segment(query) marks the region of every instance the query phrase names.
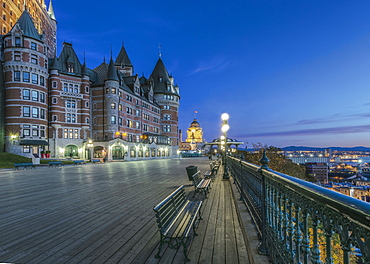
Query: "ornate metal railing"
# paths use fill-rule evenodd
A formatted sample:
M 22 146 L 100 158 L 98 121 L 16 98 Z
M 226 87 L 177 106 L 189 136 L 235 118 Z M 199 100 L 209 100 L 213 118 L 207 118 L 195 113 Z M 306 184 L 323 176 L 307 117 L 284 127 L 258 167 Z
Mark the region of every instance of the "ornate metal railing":
M 246 205 L 255 223 L 261 238 L 260 253 L 268 254 L 273 263 L 329 263 L 362 263 L 370 264 L 370 204 L 297 178 L 273 171 L 268 168 L 268 160 L 265 155 L 261 160 L 262 167 L 231 157 L 227 157 L 227 165 L 240 193 L 240 198 Z

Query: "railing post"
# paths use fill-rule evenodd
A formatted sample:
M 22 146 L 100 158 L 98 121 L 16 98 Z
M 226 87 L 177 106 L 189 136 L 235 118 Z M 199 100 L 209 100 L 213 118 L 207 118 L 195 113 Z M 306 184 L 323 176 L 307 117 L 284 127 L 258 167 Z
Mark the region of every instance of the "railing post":
M 266 188 L 265 177 L 262 170 L 266 170 L 268 169 L 268 165 L 267 165 L 269 161 L 266 155 L 266 151 L 264 149 L 262 159 L 261 157 L 260 162 L 262 165 L 259 171 L 260 171 L 261 175 L 261 181 L 262 195 L 261 200 L 262 198 L 261 205 L 261 214 L 262 224 L 261 228 L 262 234 L 262 241 L 258 248 L 258 252 L 263 255 L 267 255 L 266 234 L 266 228 L 267 222 L 266 215 L 267 217 L 266 207 L 267 209 L 266 200 Z

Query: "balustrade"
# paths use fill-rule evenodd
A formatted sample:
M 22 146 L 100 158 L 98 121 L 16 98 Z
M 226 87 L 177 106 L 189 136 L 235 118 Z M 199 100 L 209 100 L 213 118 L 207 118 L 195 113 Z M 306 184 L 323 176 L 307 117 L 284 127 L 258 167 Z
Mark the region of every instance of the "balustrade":
M 259 253 L 267 253 L 274 263 L 312 263 L 316 264 L 323 263 L 365 263 L 370 264 L 370 204 L 297 178 L 273 171 L 267 167 L 268 160 L 265 156 L 261 159 L 262 167 L 231 157 L 227 157 L 227 165 L 237 187 L 240 193 L 240 198 L 248 209 L 259 233 L 262 242 L 259 248 Z

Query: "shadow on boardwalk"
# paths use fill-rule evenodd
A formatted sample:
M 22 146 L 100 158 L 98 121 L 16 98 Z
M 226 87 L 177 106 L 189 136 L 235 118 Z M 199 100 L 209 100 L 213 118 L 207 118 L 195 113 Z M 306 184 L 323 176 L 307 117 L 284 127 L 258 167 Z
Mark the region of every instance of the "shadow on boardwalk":
M 183 263 L 183 249 L 175 250 L 163 247 L 161 260 L 153 258 L 158 249 L 159 237 L 153 207 L 180 185 L 185 185 L 187 193 L 191 199 L 194 189 L 189 184 L 185 168 L 190 165 L 195 165 L 203 172 L 209 169 L 209 160 L 205 158 L 180 159 L 127 162 L 120 162 L 73 167 L 55 168 L 46 168 L 22 171 L 0 171 L 1 190 L 0 205 L 1 210 L 0 221 L 1 244 L 0 249 L 0 262 L 23 263 Z M 248 253 L 237 215 L 229 181 L 222 181 L 221 176 L 217 176 L 208 198 L 204 200 L 202 211 L 204 220 L 200 222 L 197 231 L 199 235 L 192 239 L 189 248 L 190 263 L 249 263 Z M 196 198 L 203 199 L 200 193 Z

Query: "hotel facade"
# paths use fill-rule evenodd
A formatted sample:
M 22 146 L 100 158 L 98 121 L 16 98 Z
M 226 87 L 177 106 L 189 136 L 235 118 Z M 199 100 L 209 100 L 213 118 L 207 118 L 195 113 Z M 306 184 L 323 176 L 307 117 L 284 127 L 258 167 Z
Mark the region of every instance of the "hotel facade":
M 86 62 L 81 62 L 75 52 L 71 43 L 64 43 L 59 56 L 55 53 L 56 41 L 56 19 L 51 0 L 47 9 L 43 0 L 32 1 L 3 1 L 3 20 L 1 52 L 2 56 L 0 83 L 0 149 L 4 151 L 33 158 L 35 154 L 42 157 L 87 159 L 98 158 L 109 160 L 128 160 L 176 157 L 178 148 L 178 114 L 180 97 L 179 88 L 169 74 L 161 58 L 157 62 L 149 78 L 133 74 L 133 66 L 123 45 L 116 58 L 103 63 L 94 68 L 87 67 Z M 8 21 L 11 13 L 14 20 Z

